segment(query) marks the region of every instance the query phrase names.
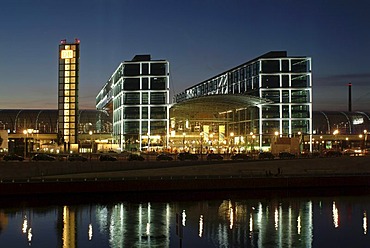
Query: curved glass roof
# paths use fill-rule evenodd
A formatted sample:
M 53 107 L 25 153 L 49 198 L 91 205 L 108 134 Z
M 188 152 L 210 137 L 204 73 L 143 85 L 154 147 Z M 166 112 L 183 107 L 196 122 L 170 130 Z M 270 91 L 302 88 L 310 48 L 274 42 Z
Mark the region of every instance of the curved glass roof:
M 198 113 L 205 113 L 213 114 L 228 111 L 234 109 L 244 108 L 252 106 L 256 106 L 262 104 L 270 102 L 270 101 L 266 99 L 262 99 L 257 97 L 243 94 L 214 94 L 216 95 L 211 95 L 194 98 L 183 101 L 179 103 L 174 104 L 171 108 L 172 113 L 177 117 L 192 116 L 196 115 Z
M 0 109 L 0 129 L 10 130 L 13 133 L 22 133 L 24 129 L 33 129 L 38 130 L 39 133 L 57 133 L 57 128 L 58 110 L 50 110 L 42 109 L 44 110 L 30 109 Z M 112 131 L 112 117 L 107 112 L 99 110 L 79 110 L 79 133 L 86 133 L 91 130 L 98 132 L 108 133 Z
M 332 111 L 313 111 L 313 130 L 318 134 L 333 134 L 334 130 L 338 130 L 340 134 L 360 134 L 364 132 L 364 130 L 370 131 L 370 114 L 365 112 L 354 112 Z

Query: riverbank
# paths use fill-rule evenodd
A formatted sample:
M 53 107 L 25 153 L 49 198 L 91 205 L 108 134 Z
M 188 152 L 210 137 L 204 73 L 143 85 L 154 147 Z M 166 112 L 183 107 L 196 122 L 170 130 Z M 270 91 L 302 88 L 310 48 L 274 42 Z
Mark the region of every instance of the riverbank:
M 45 162 L 20 162 L 0 163 L 0 195 L 54 194 L 79 193 L 148 192 L 162 191 L 166 192 L 208 190 L 239 190 L 244 189 L 248 190 L 269 189 L 309 189 L 357 187 L 370 187 L 370 157 L 343 157 L 341 158 L 326 158 L 260 161 L 235 161 L 212 162 L 207 161 L 187 162 L 174 161 L 170 162 L 97 162 Z

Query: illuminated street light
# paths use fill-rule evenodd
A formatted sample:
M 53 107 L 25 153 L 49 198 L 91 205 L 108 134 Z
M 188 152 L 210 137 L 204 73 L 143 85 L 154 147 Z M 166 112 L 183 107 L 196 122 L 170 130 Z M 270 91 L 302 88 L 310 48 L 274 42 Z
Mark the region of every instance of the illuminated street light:
M 233 150 L 233 146 L 234 132 L 231 132 L 230 135 L 230 141 L 229 145 L 231 149 L 231 153 Z
M 185 140 L 186 134 L 184 131 L 183 136 L 183 149 L 185 153 Z
M 338 145 L 337 136 L 335 135 L 339 134 L 339 130 L 334 130 L 333 134 L 335 138 L 336 148 L 337 151 L 339 149 Z

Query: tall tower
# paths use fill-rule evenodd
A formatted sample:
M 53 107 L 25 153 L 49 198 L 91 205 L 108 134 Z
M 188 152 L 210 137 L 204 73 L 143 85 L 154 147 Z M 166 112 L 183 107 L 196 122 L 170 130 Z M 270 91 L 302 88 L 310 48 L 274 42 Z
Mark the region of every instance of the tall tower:
M 59 58 L 58 103 L 58 144 L 64 144 L 66 150 L 70 150 L 70 144 L 77 144 L 78 140 L 78 102 L 79 68 L 79 62 L 80 52 L 79 48 L 80 40 L 75 39 L 74 43 L 69 43 L 65 40 L 61 40 L 59 47 Z

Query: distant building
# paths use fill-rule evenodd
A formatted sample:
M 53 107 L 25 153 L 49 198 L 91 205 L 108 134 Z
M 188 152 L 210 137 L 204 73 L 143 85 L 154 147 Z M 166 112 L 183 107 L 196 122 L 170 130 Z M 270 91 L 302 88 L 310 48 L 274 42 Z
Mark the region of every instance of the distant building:
M 79 74 L 80 42 L 77 38 L 74 43 L 67 43 L 67 40 L 62 40 L 59 46 L 59 57 L 58 90 L 58 143 L 65 145 L 65 149 L 70 150 L 70 144 L 78 144 L 78 118 L 77 120 L 78 112 L 78 100 L 79 78 Z
M 163 149 L 167 144 L 169 125 L 169 63 L 164 60 L 151 60 L 151 55 L 137 55 L 130 61 L 126 61 L 121 63 L 97 95 L 96 100 L 96 106 L 98 110 L 104 110 L 113 114 L 113 138 L 119 145 L 122 150 L 148 150 Z

